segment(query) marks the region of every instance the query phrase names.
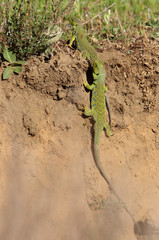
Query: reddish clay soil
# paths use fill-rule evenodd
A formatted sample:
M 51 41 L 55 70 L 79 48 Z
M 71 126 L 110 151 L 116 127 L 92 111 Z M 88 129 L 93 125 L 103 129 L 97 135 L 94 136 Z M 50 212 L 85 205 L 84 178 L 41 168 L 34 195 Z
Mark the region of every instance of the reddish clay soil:
M 142 228 L 141 233 L 134 229 L 134 223 L 123 207 L 123 204 L 118 202 L 97 169 L 92 154 L 93 122 L 91 118 L 84 117 L 82 113 L 83 106 L 90 106 L 90 93 L 83 88 L 83 80 L 89 75 L 88 64 L 77 50 L 70 49 L 61 42 L 57 43 L 49 60 L 43 56 L 31 58 L 24 67 L 21 74 L 12 76 L 9 80 L 1 81 L 0 88 L 0 209 L 0 239 L 5 240 L 129 240 L 159 240 L 159 234 L 159 87 L 159 41 L 142 37 L 137 39 L 128 46 L 121 42 L 115 43 L 107 42 L 103 43 L 102 50 L 98 51 L 99 57 L 103 59 L 107 75 L 106 82 L 112 114 L 112 130 L 114 135 L 108 139 L 103 132 L 100 150 L 102 164 L 113 185 L 125 204 Z M 0 71 L 1 75 L 6 63 L 2 63 Z

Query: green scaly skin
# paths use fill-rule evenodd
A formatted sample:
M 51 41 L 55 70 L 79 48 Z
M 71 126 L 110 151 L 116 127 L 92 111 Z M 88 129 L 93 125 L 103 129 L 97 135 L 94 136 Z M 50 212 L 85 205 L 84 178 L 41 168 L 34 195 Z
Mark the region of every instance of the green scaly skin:
M 85 107 L 84 114 L 87 116 L 93 116 L 94 120 L 95 120 L 94 129 L 94 157 L 96 165 L 99 171 L 107 183 L 110 189 L 114 194 L 120 203 L 124 203 L 116 192 L 111 182 L 107 176 L 104 170 L 100 160 L 100 154 L 99 152 L 101 135 L 104 128 L 106 131 L 107 136 L 109 137 L 113 134 L 112 133 L 108 124 L 105 119 L 106 112 L 105 93 L 107 89 L 105 85 L 105 71 L 103 65 L 97 62 L 95 65 L 94 70 L 94 84 L 90 85 L 85 82 L 84 81 L 84 85 L 87 89 L 92 90 L 91 106 L 91 110 L 87 110 Z M 124 208 L 130 216 L 135 224 L 137 225 L 137 224 L 134 218 L 126 206 L 124 204 Z
M 85 108 L 85 114 L 88 116 L 93 116 L 96 123 L 95 124 L 94 131 L 95 129 L 95 145 L 99 145 L 100 141 L 100 139 L 103 129 L 105 128 L 108 137 L 112 135 L 110 128 L 108 124 L 105 119 L 106 111 L 105 94 L 107 90 L 107 88 L 105 85 L 105 78 L 106 74 L 103 65 L 98 62 L 97 63 L 95 68 L 94 66 L 94 71 L 93 75 L 94 77 L 94 81 L 92 85 L 90 85 L 84 82 L 84 86 L 90 90 L 92 90 L 91 109 L 92 110 L 87 111 Z

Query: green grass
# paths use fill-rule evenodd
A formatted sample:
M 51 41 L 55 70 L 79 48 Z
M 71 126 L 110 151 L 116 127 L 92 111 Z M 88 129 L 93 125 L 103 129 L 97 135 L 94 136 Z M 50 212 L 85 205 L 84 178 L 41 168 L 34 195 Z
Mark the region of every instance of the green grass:
M 134 36 L 138 36 L 142 35 L 146 33 L 150 33 L 154 35 L 154 36 L 158 36 L 159 28 L 159 0 L 143 0 L 139 1 L 135 0 L 116 0 L 112 1 L 112 0 L 107 1 L 103 0 L 88 0 L 86 1 L 78 1 L 78 9 L 79 13 L 76 15 L 80 15 L 81 21 L 84 22 L 88 21 L 87 28 L 92 38 L 96 37 L 98 39 L 106 38 L 109 39 L 117 39 L 122 37 L 126 38 Z M 90 19 L 93 19 L 90 24 Z M 110 8 L 107 11 L 106 8 Z M 95 18 L 93 17 L 98 16 Z

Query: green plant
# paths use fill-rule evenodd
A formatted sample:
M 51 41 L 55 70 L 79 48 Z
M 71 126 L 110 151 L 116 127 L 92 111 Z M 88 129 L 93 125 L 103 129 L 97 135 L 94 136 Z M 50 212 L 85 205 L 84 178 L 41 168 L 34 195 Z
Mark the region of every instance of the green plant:
M 3 79 L 8 79 L 13 73 L 17 73 L 17 74 L 21 72 L 22 70 L 22 66 L 20 65 L 25 64 L 25 62 L 20 60 L 16 60 L 16 54 L 15 54 L 11 51 L 9 51 L 6 47 L 3 52 L 3 56 L 5 60 L 7 60 L 9 62 L 9 66 L 7 66 L 3 72 L 3 76 L 2 74 Z
M 63 1 L 59 0 L 37 0 L 33 1 L 23 0 L 0 0 L 0 43 L 3 49 L 7 46 L 11 50 L 16 54 L 18 58 L 22 59 L 26 59 L 32 55 L 38 55 L 43 52 L 54 42 L 60 37 L 61 32 L 59 29 L 56 34 L 56 27 L 60 22 L 62 18 L 65 14 L 69 12 L 75 0 L 67 0 Z

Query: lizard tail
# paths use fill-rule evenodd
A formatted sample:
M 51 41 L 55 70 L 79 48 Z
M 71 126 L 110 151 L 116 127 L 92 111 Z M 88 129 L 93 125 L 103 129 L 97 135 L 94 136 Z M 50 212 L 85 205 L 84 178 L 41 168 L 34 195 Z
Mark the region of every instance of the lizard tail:
M 94 145 L 94 157 L 96 165 L 100 173 L 103 177 L 107 183 L 109 187 L 109 188 L 113 193 L 116 197 L 120 203 L 122 203 L 123 206 L 126 211 L 129 215 L 133 221 L 136 227 L 137 226 L 138 228 L 138 225 L 133 216 L 129 210 L 123 203 L 122 199 L 120 197 L 117 193 L 112 184 L 110 180 L 106 174 L 100 161 L 99 145 L 95 144 Z

